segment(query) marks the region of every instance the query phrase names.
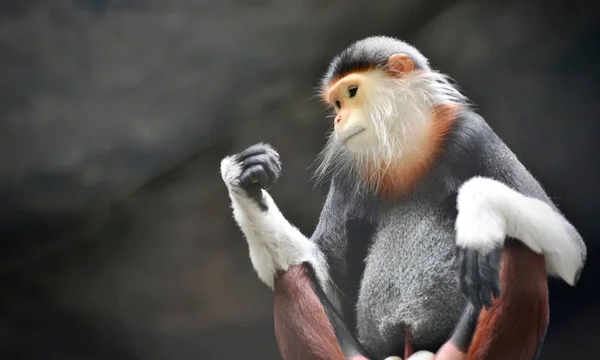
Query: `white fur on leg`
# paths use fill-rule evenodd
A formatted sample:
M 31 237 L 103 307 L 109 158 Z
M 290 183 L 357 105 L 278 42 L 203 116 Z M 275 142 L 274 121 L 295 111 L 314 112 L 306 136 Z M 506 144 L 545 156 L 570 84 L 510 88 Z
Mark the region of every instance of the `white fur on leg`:
M 435 354 L 427 351 L 420 351 L 416 352 L 407 359 L 405 360 L 432 360 L 435 358 Z
M 521 241 L 533 251 L 545 255 L 548 274 L 560 277 L 570 285 L 574 285 L 578 274 L 586 260 L 586 248 L 579 233 L 564 217 L 545 202 L 524 195 L 495 180 L 481 177 L 474 177 L 463 184 L 459 190 L 457 200 L 458 215 L 455 226 L 458 246 L 479 250 L 485 253 L 503 244 L 505 237 L 509 236 Z
M 420 351 L 416 352 L 408 358 L 405 360 L 432 360 L 435 358 L 435 354 L 427 351 Z M 402 358 L 396 356 L 392 356 L 385 359 L 386 360 L 402 360 Z
M 230 198 L 232 202 L 233 216 L 248 242 L 251 262 L 260 280 L 273 290 L 274 284 L 274 278 L 278 270 L 286 270 L 291 266 L 307 262 L 311 264 L 321 285 L 326 283 L 328 275 L 324 258 L 315 244 L 304 236 L 297 228 L 288 222 L 279 210 L 271 197 L 266 191 L 262 190 L 263 199 L 268 207 L 267 211 L 262 210 L 253 199 L 249 198 L 237 182 L 240 176 L 242 169 L 233 157 L 225 157 L 221 163 L 221 175 L 228 189 Z

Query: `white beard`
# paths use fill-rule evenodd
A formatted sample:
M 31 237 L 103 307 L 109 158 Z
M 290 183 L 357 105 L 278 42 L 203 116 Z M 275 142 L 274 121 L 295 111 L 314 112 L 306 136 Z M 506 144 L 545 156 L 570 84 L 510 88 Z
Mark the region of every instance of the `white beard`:
M 431 70 L 416 70 L 401 78 L 393 78 L 382 70 L 373 70 L 366 74 L 370 84 L 368 93 L 364 93 L 365 99 L 365 113 L 374 133 L 368 144 L 358 151 L 349 149 L 333 132 L 329 135 L 328 141 L 317 159 L 321 161 L 314 175 L 318 181 L 337 173 L 365 174 L 376 165 L 386 169 L 395 164 L 399 164 L 409 153 L 418 153 L 422 142 L 433 119 L 433 109 L 439 105 L 468 105 L 468 100 L 450 82 L 447 76 Z M 381 179 L 358 176 L 355 180 L 355 191 L 373 190 L 373 184 L 379 184 Z M 381 176 L 386 171 L 369 171 L 375 176 Z

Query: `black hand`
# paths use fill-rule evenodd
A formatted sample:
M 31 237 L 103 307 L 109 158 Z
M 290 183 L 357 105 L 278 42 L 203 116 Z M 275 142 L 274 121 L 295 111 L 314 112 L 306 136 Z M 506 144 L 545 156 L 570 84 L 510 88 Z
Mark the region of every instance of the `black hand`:
M 269 189 L 278 179 L 281 173 L 281 165 L 278 153 L 269 145 L 260 143 L 248 148 L 240 153 L 235 155 L 236 160 L 242 169 L 238 180 L 241 188 L 265 210 L 267 209 L 266 205 L 263 200 L 261 189 Z
M 460 285 L 461 290 L 478 311 L 483 305 L 487 310 L 492 306 L 493 302 L 492 296 L 497 299 L 500 295 L 500 283 L 499 272 L 502 253 L 502 249 L 495 250 L 487 254 L 483 254 L 477 251 L 459 247 L 457 255 Z

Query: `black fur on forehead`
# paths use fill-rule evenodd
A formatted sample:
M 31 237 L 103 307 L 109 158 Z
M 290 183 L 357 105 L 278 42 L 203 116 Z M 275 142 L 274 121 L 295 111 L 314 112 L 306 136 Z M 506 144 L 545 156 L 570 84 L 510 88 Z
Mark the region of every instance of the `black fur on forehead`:
M 408 55 L 413 61 L 416 69 L 429 69 L 428 60 L 413 46 L 405 42 L 395 38 L 384 36 L 373 36 L 357 41 L 343 51 L 332 60 L 326 73 L 321 82 L 322 86 L 327 86 L 332 80 L 350 73 L 356 71 L 374 67 L 382 67 L 386 65 L 388 58 L 392 55 L 400 53 Z

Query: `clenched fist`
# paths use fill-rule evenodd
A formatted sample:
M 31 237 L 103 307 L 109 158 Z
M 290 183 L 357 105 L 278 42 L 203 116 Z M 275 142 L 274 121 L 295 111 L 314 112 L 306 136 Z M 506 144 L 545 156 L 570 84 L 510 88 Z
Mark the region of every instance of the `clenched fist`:
M 221 175 L 227 187 L 231 190 L 235 192 L 243 191 L 247 196 L 255 201 L 262 208 L 267 208 L 263 200 L 261 189 L 269 189 L 278 179 L 281 173 L 281 163 L 277 151 L 267 144 L 263 143 L 258 143 L 237 154 L 224 158 L 221 163 Z

